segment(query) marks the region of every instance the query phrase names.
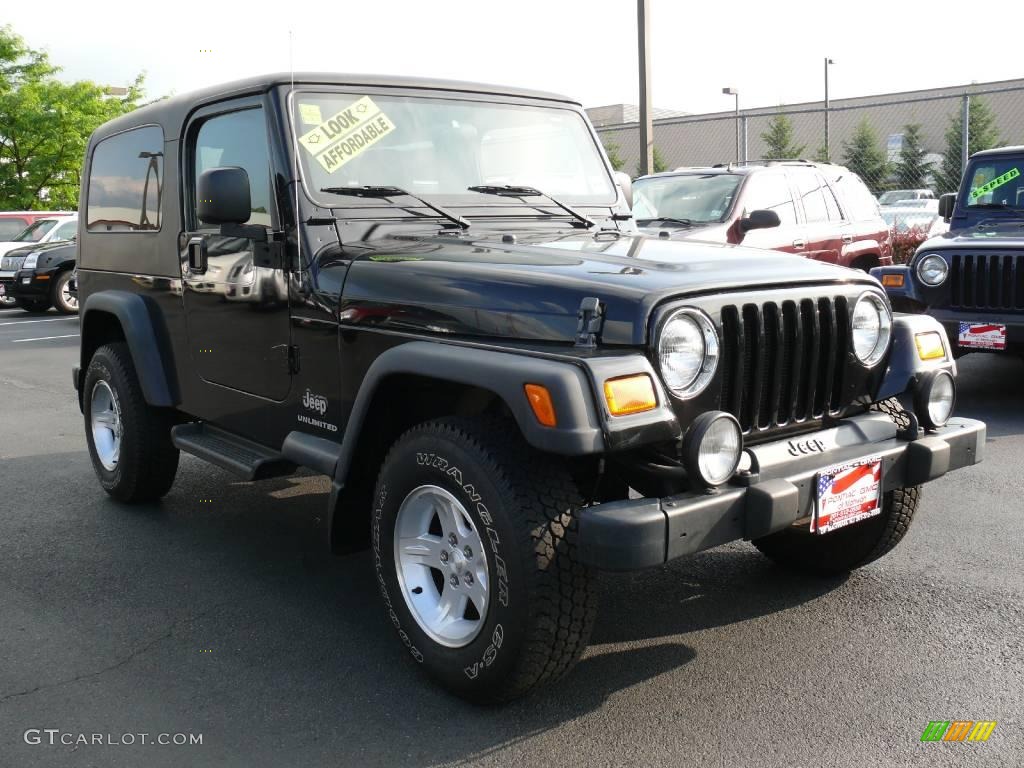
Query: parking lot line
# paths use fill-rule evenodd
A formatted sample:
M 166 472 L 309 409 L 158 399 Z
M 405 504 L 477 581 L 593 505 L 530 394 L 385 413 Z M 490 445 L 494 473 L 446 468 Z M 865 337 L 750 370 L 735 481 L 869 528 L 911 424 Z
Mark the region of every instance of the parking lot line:
M 73 334 L 61 335 L 54 336 L 20 339 L 12 340 L 11 343 L 19 343 L 35 341 L 68 338 L 79 336 L 78 332 Z
M 65 320 L 73 320 L 77 321 L 77 317 L 61 317 L 59 318 L 50 318 L 44 319 L 26 320 L 7 322 L 0 322 L 0 326 L 6 326 L 24 324 L 50 322 L 55 322 Z

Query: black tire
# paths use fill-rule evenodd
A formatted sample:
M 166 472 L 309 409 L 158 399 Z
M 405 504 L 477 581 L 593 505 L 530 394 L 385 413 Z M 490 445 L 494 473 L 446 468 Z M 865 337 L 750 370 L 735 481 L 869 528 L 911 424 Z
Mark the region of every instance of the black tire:
M 74 305 L 64 300 L 63 289 L 71 280 L 74 272 L 70 269 L 66 269 L 58 274 L 54 280 L 51 289 L 51 303 L 59 313 L 71 315 L 78 313 L 77 300 Z
M 824 576 L 833 576 L 843 574 L 877 560 L 893 549 L 908 531 L 919 502 L 921 490 L 919 486 L 887 492 L 883 497 L 883 510 L 880 515 L 824 535 L 813 534 L 806 528 L 789 528 L 752 542 L 762 553 L 780 565 L 792 569 Z M 893 399 L 874 404 L 871 409 L 888 414 L 901 429 L 909 425 L 909 418 L 897 401 Z
M 139 503 L 157 500 L 165 495 L 174 483 L 180 452 L 171 444 L 170 431 L 173 421 L 169 411 L 149 406 L 145 401 L 128 347 L 124 342 L 115 342 L 100 347 L 94 354 L 87 369 L 83 391 L 83 407 L 88 448 L 96 474 L 104 490 L 117 500 L 128 503 Z M 100 381 L 107 383 L 114 396 L 122 426 L 122 433 L 119 457 L 113 469 L 107 469 L 99 459 L 91 426 L 93 392 Z
M 5 295 L 4 297 L 0 298 L 0 309 L 12 309 L 19 308 L 21 305 L 20 300 L 10 296 Z
M 392 446 L 380 472 L 374 496 L 372 535 L 377 577 L 388 616 L 411 655 L 439 683 L 455 694 L 472 701 L 492 703 L 511 700 L 564 675 L 577 661 L 587 644 L 596 613 L 596 596 L 591 573 L 576 559 L 577 511 L 583 502 L 564 465 L 533 450 L 522 440 L 514 424 L 503 420 L 465 420 L 452 418 L 425 423 L 408 431 Z M 491 588 L 488 605 L 479 633 L 464 647 L 448 647 L 431 638 L 414 619 L 399 585 L 394 550 L 397 511 L 410 492 L 425 485 L 436 485 L 453 495 L 467 510 L 483 543 Z
M 19 304 L 22 309 L 28 312 L 46 312 L 51 306 L 49 299 L 19 299 Z

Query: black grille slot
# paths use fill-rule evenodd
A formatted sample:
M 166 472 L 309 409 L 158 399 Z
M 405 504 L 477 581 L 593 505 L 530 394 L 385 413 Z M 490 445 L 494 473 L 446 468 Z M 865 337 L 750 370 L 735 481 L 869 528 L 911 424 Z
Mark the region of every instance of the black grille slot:
M 951 306 L 964 309 L 1018 311 L 1024 310 L 1024 265 L 1020 264 L 1022 256 L 1014 254 L 957 254 L 952 257 L 950 284 Z
M 821 418 L 827 413 L 838 413 L 845 405 L 843 394 L 843 376 L 849 341 L 848 300 L 844 297 L 725 306 L 722 310 L 722 379 L 721 402 L 723 408 L 737 417 L 745 433 L 761 431 Z

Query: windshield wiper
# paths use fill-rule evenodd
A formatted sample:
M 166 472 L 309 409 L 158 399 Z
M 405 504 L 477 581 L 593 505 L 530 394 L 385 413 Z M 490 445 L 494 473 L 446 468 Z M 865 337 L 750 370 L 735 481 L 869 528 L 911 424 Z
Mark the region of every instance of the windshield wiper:
M 651 224 L 651 222 L 661 222 L 669 224 L 674 224 L 679 226 L 690 227 L 694 226 L 695 222 L 689 219 L 666 217 L 652 217 L 654 218 L 642 219 L 637 219 L 637 224 L 640 226 L 647 226 Z
M 477 185 L 468 187 L 469 191 L 499 196 L 523 198 L 528 197 L 545 197 L 572 217 L 576 223 L 586 228 L 594 227 L 595 222 L 583 214 L 548 194 L 530 186 L 502 185 Z
M 1004 210 L 1021 211 L 1021 208 L 1011 206 L 1006 203 L 998 202 L 988 202 L 986 203 L 977 203 L 968 205 L 967 208 L 993 209 Z
M 404 196 L 412 198 L 442 217 L 447 219 L 463 230 L 467 229 L 471 226 L 471 222 L 463 217 L 447 210 L 399 187 L 389 186 L 376 186 L 344 187 L 340 186 L 320 188 L 321 192 L 365 198 L 389 198 L 399 196 Z

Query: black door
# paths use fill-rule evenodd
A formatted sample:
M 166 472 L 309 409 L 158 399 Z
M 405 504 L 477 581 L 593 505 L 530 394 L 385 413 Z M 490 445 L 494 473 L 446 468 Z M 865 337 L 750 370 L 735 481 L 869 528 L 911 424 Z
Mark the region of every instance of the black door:
M 195 211 L 195 182 L 201 172 L 214 167 L 242 167 L 248 174 L 251 193 L 251 215 L 246 225 L 264 228 L 270 241 L 278 222 L 273 200 L 265 113 L 258 100 L 218 106 L 215 112 L 200 113 L 187 130 L 186 172 L 182 176 L 189 179 L 190 193 L 186 195 L 188 230 L 182 236 L 183 301 L 185 305 L 190 348 L 196 369 L 204 380 L 275 400 L 284 400 L 291 384 L 288 364 L 289 318 L 287 282 L 282 263 L 273 264 L 268 242 L 221 234 L 221 227 L 199 223 Z M 190 270 L 184 246 L 203 239 L 207 254 L 205 270 Z

